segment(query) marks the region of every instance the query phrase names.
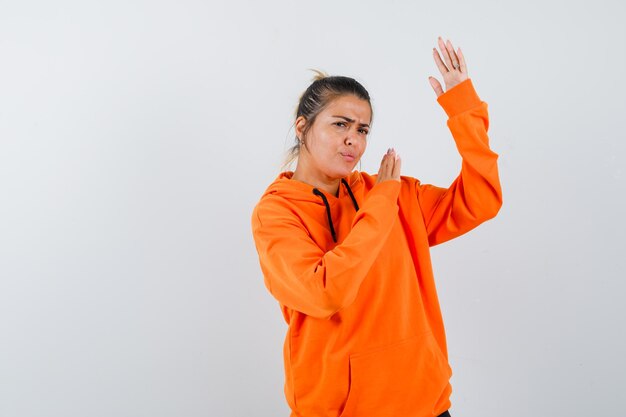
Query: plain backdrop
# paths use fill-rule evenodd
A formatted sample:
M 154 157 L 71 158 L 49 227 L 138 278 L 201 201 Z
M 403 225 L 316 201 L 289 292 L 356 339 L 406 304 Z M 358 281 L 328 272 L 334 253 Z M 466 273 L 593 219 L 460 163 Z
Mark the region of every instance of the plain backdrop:
M 453 377 L 453 417 L 626 416 L 623 401 L 626 386 L 625 221 L 626 209 L 624 3 L 619 1 L 331 1 L 0 1 L 0 6 L 0 415 L 4 417 L 289 416 L 283 393 L 282 344 L 286 329 L 278 304 L 265 288 L 251 234 L 250 213 L 263 192 L 279 172 L 284 154 L 294 141 L 293 116 L 298 99 L 313 78 L 309 67 L 356 78 L 369 90 L 376 115 L 361 170 L 375 173 L 384 150 L 393 145 L 403 158 L 403 174 L 440 186 L 448 186 L 460 171 L 460 158 L 427 77 L 440 77 L 431 55 L 439 34 L 464 50 L 470 76 L 480 97 L 489 104 L 491 147 L 497 152 L 505 203 L 497 217 L 463 236 L 432 249 L 433 265 L 446 326 Z

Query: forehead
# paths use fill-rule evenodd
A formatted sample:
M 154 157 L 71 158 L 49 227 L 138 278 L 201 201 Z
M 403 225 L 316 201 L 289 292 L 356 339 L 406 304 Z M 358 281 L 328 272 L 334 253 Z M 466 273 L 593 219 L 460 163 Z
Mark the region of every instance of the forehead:
M 336 116 L 343 116 L 355 119 L 357 123 L 362 123 L 369 124 L 371 117 L 371 111 L 369 103 L 367 101 L 350 94 L 351 95 L 343 95 L 332 100 L 322 113 L 329 117 Z

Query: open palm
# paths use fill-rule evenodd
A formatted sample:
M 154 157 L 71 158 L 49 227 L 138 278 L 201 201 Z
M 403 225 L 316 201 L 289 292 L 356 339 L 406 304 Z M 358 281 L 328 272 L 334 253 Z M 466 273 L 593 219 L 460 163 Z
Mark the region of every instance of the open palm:
M 433 55 L 436 64 L 443 77 L 446 91 L 452 88 L 468 78 L 467 68 L 463 54 L 460 48 L 455 51 L 450 40 L 448 40 L 444 43 L 443 39 L 439 36 L 438 41 L 438 45 L 441 51 L 441 56 L 438 50 L 433 47 Z M 438 97 L 444 93 L 441 84 L 436 78 L 431 76 L 429 79 L 430 84 Z

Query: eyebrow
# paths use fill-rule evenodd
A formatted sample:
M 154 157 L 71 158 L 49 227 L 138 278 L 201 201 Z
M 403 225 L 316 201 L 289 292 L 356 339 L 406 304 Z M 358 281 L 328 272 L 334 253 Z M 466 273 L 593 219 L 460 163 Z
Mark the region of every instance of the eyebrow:
M 355 120 L 344 116 L 338 115 L 332 115 L 332 117 L 341 118 L 351 123 L 354 123 Z M 359 125 L 363 127 L 370 127 L 369 125 L 364 123 L 360 123 Z

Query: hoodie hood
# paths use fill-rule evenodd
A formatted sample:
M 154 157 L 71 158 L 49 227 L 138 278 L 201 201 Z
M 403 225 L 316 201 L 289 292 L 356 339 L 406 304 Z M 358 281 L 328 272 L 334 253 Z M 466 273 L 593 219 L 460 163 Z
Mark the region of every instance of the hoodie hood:
M 329 229 L 335 243 L 337 239 L 331 213 L 331 206 L 334 206 L 340 199 L 349 198 L 352 202 L 356 212 L 360 209 L 354 194 L 353 190 L 357 190 L 363 185 L 361 176 L 358 171 L 354 171 L 348 176 L 341 179 L 337 197 L 321 189 L 300 181 L 291 179 L 294 173 L 291 171 L 284 171 L 279 174 L 272 184 L 267 188 L 262 197 L 262 199 L 272 195 L 291 200 L 323 205 L 325 206 Z
M 273 195 L 282 197 L 290 200 L 305 201 L 319 204 L 323 204 L 321 198 L 312 192 L 316 187 L 300 181 L 292 179 L 293 171 L 285 171 L 280 173 L 264 192 L 262 197 Z M 349 197 L 347 190 L 354 191 L 358 190 L 362 185 L 361 174 L 357 171 L 353 171 L 350 175 L 342 178 L 337 197 L 321 189 L 317 189 L 324 194 L 329 201 L 331 205 L 339 199 Z

